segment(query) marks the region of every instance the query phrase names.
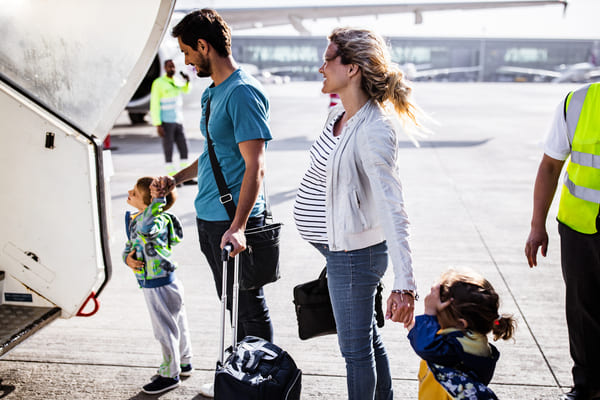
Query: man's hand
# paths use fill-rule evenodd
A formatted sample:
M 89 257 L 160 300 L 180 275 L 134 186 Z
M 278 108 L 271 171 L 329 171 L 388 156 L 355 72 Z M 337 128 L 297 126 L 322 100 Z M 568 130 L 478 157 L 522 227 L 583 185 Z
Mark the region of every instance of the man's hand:
M 534 229 L 532 228 L 530 232 L 529 236 L 526 242 L 525 250 L 525 254 L 527 258 L 530 268 L 536 266 L 537 266 L 537 256 L 538 248 L 542 247 L 541 248 L 541 252 L 542 256 L 546 257 L 547 253 L 548 243 L 548 235 L 546 229 Z
M 144 262 L 135 258 L 136 252 L 134 248 L 128 255 L 126 259 L 126 263 L 132 270 L 136 271 L 140 271 L 142 270 L 144 266 Z
M 548 242 L 548 237 L 545 224 L 552 201 L 555 193 L 562 168 L 564 164 L 564 160 L 558 160 L 544 154 L 539 166 L 534 189 L 534 196 L 533 211 L 530 234 L 526 242 L 525 252 L 530 268 L 537 265 L 537 252 L 539 247 L 541 247 L 541 254 L 545 257 L 547 252 Z
M 180 74 L 186 82 L 189 82 L 190 80 L 189 76 L 183 72 L 181 71 L 180 70 Z
M 440 284 L 435 284 L 437 285 L 432 286 L 429 294 L 425 297 L 424 302 L 424 312 L 426 315 L 435 316 L 447 307 L 452 303 L 453 299 L 449 299 L 445 302 L 441 302 L 440 297 Z
M 157 131 L 158 135 L 162 138 L 165 136 L 164 127 L 162 125 L 158 125 L 157 127 Z
M 155 177 L 153 181 L 150 186 L 151 197 L 154 198 L 164 197 L 175 188 L 176 184 L 175 179 L 170 176 L 161 176 L 159 177 Z
M 238 254 L 242 252 L 246 249 L 246 238 L 243 229 L 239 229 L 234 227 L 231 227 L 223 234 L 221 242 L 221 250 L 228 243 L 232 244 L 233 248 L 230 254 L 230 257 L 234 257 Z
M 407 329 L 411 325 L 414 313 L 414 299 L 411 295 L 392 292 L 387 301 L 386 319 L 390 319 L 395 322 L 402 322 Z

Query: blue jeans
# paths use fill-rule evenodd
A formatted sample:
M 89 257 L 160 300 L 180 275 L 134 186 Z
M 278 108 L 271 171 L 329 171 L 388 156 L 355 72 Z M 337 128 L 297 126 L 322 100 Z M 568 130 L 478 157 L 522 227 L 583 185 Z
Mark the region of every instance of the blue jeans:
M 374 313 L 376 289 L 388 266 L 387 244 L 383 242 L 363 249 L 351 251 L 330 251 L 327 245 L 312 243 L 326 257 L 329 290 L 337 329 L 339 346 L 346 363 L 348 394 L 349 400 L 387 400 L 393 398 L 392 383 L 389 362 L 376 322 Z
M 249 335 L 259 337 L 269 341 L 273 341 L 273 329 L 263 290 L 263 288 L 249 290 L 239 290 L 238 328 L 237 337 L 238 341 Z M 231 221 L 208 221 L 197 219 L 197 225 L 201 250 L 204 254 L 210 266 L 219 298 L 221 299 L 223 263 L 221 259 L 220 241 L 224 233 L 230 227 Z M 227 308 L 230 312 L 230 318 L 232 309 L 233 265 L 233 258 L 228 261 L 227 288 Z M 250 218 L 247 223 L 247 229 L 264 225 L 264 216 Z

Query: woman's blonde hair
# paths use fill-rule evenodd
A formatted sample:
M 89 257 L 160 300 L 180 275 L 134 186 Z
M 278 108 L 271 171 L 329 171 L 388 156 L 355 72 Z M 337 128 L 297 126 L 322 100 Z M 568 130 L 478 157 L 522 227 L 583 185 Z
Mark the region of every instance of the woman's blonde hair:
M 412 89 L 406 80 L 402 71 L 396 64 L 392 63 L 387 45 L 381 36 L 368 29 L 344 28 L 335 28 L 328 37 L 329 41 L 337 46 L 338 51 L 342 64 L 354 64 L 358 66 L 362 73 L 361 87 L 369 97 L 385 107 L 385 103 L 389 101 L 402 120 L 408 119 L 418 126 L 416 115 L 418 108 L 409 100 Z

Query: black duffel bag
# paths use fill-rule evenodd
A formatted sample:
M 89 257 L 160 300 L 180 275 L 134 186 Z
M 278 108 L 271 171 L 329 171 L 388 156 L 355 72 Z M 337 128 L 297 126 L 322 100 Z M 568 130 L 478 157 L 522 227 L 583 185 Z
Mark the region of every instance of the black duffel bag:
M 279 240 L 282 223 L 271 223 L 260 227 L 250 228 L 245 231 L 247 249 L 240 254 L 240 261 L 242 265 L 240 281 L 240 290 L 246 290 L 257 289 L 269 283 L 274 282 L 279 279 L 280 275 L 279 270 Z
M 226 351 L 223 365 L 218 364 L 215 374 L 214 388 L 215 400 L 300 400 L 302 373 L 289 354 L 277 346 L 263 339 L 252 336 L 247 336 L 237 344 L 234 352 L 230 346 Z

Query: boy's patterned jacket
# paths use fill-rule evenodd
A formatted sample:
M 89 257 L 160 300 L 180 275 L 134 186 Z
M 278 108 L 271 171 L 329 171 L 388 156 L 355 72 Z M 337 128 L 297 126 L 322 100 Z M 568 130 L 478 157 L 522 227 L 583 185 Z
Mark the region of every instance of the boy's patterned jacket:
M 125 219 L 128 239 L 122 255 L 124 262 L 132 249 L 136 249 L 136 258 L 145 262 L 142 270 L 134 272 L 141 287 L 149 288 L 162 286 L 171 283 L 174 279 L 173 271 L 178 267 L 175 262 L 171 260 L 172 246 L 180 242 L 183 238 L 183 231 L 181 223 L 175 215 L 162 211 L 166 203 L 165 198 L 157 198 L 144 210 L 132 216 L 127 211 Z

